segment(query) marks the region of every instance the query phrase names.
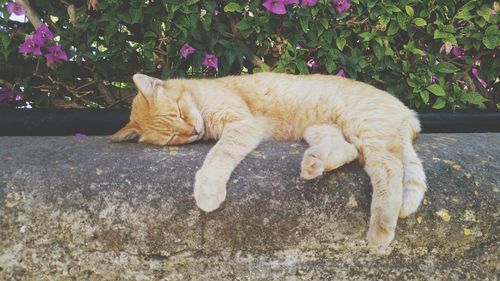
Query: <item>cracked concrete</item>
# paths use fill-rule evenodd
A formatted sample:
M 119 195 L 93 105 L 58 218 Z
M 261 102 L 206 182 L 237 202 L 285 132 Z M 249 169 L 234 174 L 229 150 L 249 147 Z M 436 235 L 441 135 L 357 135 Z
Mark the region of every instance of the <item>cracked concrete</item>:
M 306 145 L 295 143 L 264 143 L 239 165 L 229 181 L 227 200 L 218 211 L 206 215 L 198 210 L 191 195 L 194 175 L 212 144 L 202 143 L 172 148 L 142 145 L 134 143 L 115 144 L 102 137 L 1 137 L 0 145 L 0 280 L 339 280 L 395 279 L 428 280 L 497 280 L 499 272 L 500 134 L 430 134 L 421 136 L 417 143 L 418 152 L 424 162 L 430 189 L 422 206 L 416 214 L 399 222 L 395 241 L 385 254 L 373 254 L 368 251 L 365 238 L 369 216 L 370 192 L 369 179 L 356 162 L 311 181 L 299 179 L 300 160 Z

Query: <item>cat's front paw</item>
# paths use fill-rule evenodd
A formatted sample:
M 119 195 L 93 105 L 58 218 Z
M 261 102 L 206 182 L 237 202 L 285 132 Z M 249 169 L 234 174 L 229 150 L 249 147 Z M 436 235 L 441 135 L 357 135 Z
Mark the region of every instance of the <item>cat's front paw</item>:
M 304 156 L 301 165 L 301 177 L 305 179 L 312 179 L 322 175 L 325 170 L 326 153 L 317 147 L 311 147 L 304 152 Z
M 225 200 L 226 194 L 226 189 L 225 182 L 221 181 L 215 174 L 208 173 L 201 170 L 196 173 L 194 192 L 194 196 L 197 206 L 201 209 L 206 212 L 210 212 L 216 210 L 221 204 Z

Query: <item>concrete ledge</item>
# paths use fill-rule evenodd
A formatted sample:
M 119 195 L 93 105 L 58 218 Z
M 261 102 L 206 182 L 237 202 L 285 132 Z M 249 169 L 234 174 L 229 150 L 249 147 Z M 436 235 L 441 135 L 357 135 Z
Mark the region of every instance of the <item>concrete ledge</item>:
M 368 178 L 357 163 L 350 164 L 313 181 L 299 179 L 299 165 L 305 145 L 298 143 L 264 143 L 238 166 L 229 183 L 227 199 L 220 210 L 207 215 L 197 210 L 191 197 L 194 175 L 212 144 L 204 143 L 173 148 L 149 146 L 134 143 L 112 144 L 103 137 L 0 137 L 0 280 L 262 280 L 277 279 L 284 280 L 339 279 L 358 280 L 375 279 L 494 280 L 498 277 L 500 249 L 500 134 L 433 134 L 420 136 L 417 145 L 419 154 L 424 161 L 429 187 L 425 203 L 413 217 L 400 220 L 395 241 L 385 255 L 369 254 L 365 241 L 371 190 Z

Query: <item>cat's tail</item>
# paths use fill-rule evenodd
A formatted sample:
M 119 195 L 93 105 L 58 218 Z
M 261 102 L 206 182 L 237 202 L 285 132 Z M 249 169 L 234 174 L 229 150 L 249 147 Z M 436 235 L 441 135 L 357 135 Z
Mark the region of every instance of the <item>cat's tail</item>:
M 413 141 L 421 130 L 419 121 L 414 115 L 404 120 L 400 128 L 400 132 L 403 146 L 403 165 L 404 169 L 403 190 L 403 198 L 402 205 L 399 216 L 401 217 L 405 217 L 415 212 L 419 206 L 427 189 L 426 178 L 422 164 L 412 145 Z

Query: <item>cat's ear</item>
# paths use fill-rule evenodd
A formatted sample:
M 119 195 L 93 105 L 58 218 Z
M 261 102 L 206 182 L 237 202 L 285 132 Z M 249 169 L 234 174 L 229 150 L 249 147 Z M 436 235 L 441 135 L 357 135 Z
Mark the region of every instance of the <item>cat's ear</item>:
M 151 97 L 155 95 L 156 95 L 158 86 L 162 85 L 163 82 L 159 79 L 150 77 L 146 75 L 142 74 L 136 74 L 133 76 L 133 80 L 135 84 L 139 91 L 147 97 Z
M 109 137 L 114 142 L 121 142 L 129 140 L 133 140 L 137 139 L 140 135 L 140 129 L 136 126 L 130 122 L 127 125 Z

